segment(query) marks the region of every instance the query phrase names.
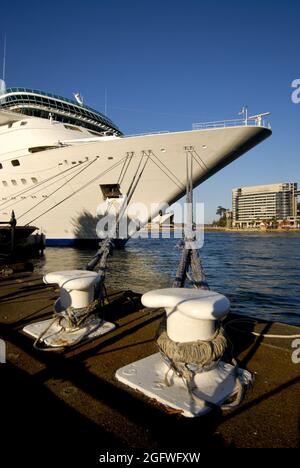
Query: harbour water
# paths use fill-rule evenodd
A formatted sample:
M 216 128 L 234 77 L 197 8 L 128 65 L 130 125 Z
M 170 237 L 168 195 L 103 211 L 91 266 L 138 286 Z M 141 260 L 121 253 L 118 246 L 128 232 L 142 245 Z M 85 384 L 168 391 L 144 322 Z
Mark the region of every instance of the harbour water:
M 209 285 L 213 289 L 230 297 L 232 312 L 268 320 L 300 325 L 300 235 L 296 233 L 243 233 L 209 232 L 205 234 L 204 245 L 200 252 Z M 107 275 L 107 286 L 115 289 L 128 289 L 142 293 L 155 288 L 169 287 L 175 274 L 179 258 L 178 239 L 141 239 L 130 240 L 124 250 L 115 251 L 110 259 Z M 52 248 L 46 249 L 44 258 L 35 260 L 36 271 L 43 274 L 50 271 L 83 268 L 94 253 L 94 250 L 80 250 L 69 248 Z

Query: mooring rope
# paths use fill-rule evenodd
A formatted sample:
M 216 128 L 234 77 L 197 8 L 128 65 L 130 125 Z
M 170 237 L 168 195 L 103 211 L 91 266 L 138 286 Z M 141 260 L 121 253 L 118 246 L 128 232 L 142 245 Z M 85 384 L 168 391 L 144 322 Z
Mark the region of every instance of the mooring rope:
M 225 334 L 223 327 L 218 327 L 213 337 L 209 340 L 199 340 L 192 342 L 186 342 L 182 343 L 173 341 L 167 334 L 166 323 L 165 317 L 160 325 L 157 335 L 157 345 L 164 361 L 168 367 L 165 375 L 164 384 L 170 387 L 174 382 L 168 377 L 171 371 L 181 378 L 185 385 L 191 398 L 197 403 L 207 406 L 219 407 L 223 410 L 228 410 L 234 408 L 240 404 L 244 394 L 244 389 L 236 360 L 232 358 L 231 362 L 233 366 L 232 373 L 233 371 L 235 382 L 235 387 L 232 393 L 226 399 L 226 401 L 233 399 L 233 401 L 217 405 L 197 396 L 197 387 L 195 383 L 195 378 L 197 374 L 209 371 L 217 367 L 224 354 L 228 349 L 228 340 Z
M 217 362 L 224 354 L 224 353 L 227 348 L 227 340 L 222 327 L 218 327 L 212 339 L 208 340 L 199 340 L 192 342 L 175 342 L 167 335 L 166 318 L 163 319 L 158 330 L 157 344 L 164 357 L 165 357 L 173 363 L 182 363 L 186 366 L 196 366 L 200 372 L 207 366 L 211 366 L 212 362 Z
M 230 350 L 231 344 L 225 334 L 224 329 L 218 321 L 215 334 L 208 340 L 199 340 L 191 342 L 178 342 L 174 341 L 168 336 L 167 329 L 167 320 L 165 316 L 160 324 L 157 334 L 157 344 L 163 360 L 167 366 L 167 370 L 165 376 L 165 384 L 170 387 L 173 383 L 173 379 L 169 379 L 169 375 L 171 371 L 176 375 L 181 378 L 184 383 L 191 398 L 197 403 L 207 406 L 217 406 L 223 409 L 230 409 L 240 404 L 242 399 L 244 390 L 239 369 L 236 362 L 232 357 L 231 361 L 233 366 L 232 371 L 235 382 L 235 387 L 232 393 L 227 397 L 226 402 L 234 397 L 233 401 L 226 404 L 214 405 L 207 401 L 197 395 L 197 387 L 195 383 L 195 378 L 197 374 L 211 370 L 217 367 L 225 352 Z M 184 239 L 180 246 L 182 251 L 173 285 L 174 288 L 184 288 L 187 277 L 196 289 L 209 290 L 209 288 L 199 254 L 199 250 L 193 247 L 191 243 L 195 240 L 195 233 L 193 227 L 193 217 L 192 210 L 193 198 L 192 175 L 193 161 L 194 157 L 190 150 L 186 149 L 187 176 L 186 201 L 190 208 L 188 215 L 188 229 Z
M 67 328 L 63 322 L 64 321 L 68 321 L 68 317 L 62 315 L 58 316 L 54 312 L 54 318 L 49 324 L 36 339 L 33 345 L 36 350 L 46 352 L 53 352 L 64 351 L 68 348 L 72 348 L 76 345 L 84 341 L 86 337 L 95 331 L 99 328 L 103 322 L 102 318 L 100 322 L 98 320 L 93 329 L 87 329 L 85 333 L 79 336 L 77 340 L 70 343 L 65 343 L 60 346 L 54 346 L 56 347 L 48 346 L 39 346 L 46 334 L 55 323 L 58 323 L 61 327 L 60 334 L 64 329 L 66 332 Z M 89 319 L 87 324 L 87 317 L 83 318 L 85 319 L 87 325 L 93 322 L 93 319 L 91 315 L 89 315 Z M 73 327 L 73 331 L 77 331 L 79 328 L 79 324 L 77 328 Z M 96 313 L 94 318 L 96 320 Z M 96 309 L 93 311 L 96 312 Z
M 300 338 L 300 334 L 286 335 L 288 334 L 273 334 L 257 332 L 248 330 L 244 330 L 241 328 L 234 326 L 238 323 L 246 323 L 255 325 L 260 323 L 259 321 L 251 318 L 238 318 L 231 320 L 225 324 L 224 328 L 231 328 L 234 330 L 242 333 L 251 334 L 257 337 L 267 338 L 280 339 L 295 339 Z M 263 324 L 265 324 L 264 321 Z
M 57 323 L 62 327 L 59 333 L 63 331 L 69 331 L 70 334 L 80 328 L 91 324 L 97 318 L 99 318 L 99 312 L 102 308 L 104 304 L 106 292 L 105 285 L 105 275 L 107 259 L 113 247 L 113 242 L 107 237 L 101 244 L 97 253 L 85 268 L 90 271 L 94 270 L 98 264 L 97 271 L 98 274 L 95 286 L 95 294 L 96 299 L 83 308 L 75 308 L 70 306 L 59 314 L 54 310 L 54 317 L 45 330 L 44 329 L 34 342 L 34 348 L 40 351 L 52 352 L 63 351 L 74 346 L 85 340 L 85 338 L 98 328 L 103 322 L 103 317 L 100 317 L 101 321 L 98 320 L 94 328 L 89 329 L 75 341 L 71 343 L 64 342 L 62 346 L 57 346 L 53 347 L 49 346 L 39 346 L 46 334 L 55 323 Z

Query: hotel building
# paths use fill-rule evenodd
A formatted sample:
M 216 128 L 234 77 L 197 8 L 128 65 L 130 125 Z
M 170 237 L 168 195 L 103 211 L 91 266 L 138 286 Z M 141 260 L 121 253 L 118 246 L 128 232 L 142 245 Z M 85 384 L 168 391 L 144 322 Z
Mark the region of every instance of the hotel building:
M 279 183 L 272 184 L 238 188 L 233 189 L 232 194 L 232 204 L 233 218 L 232 223 L 233 227 L 240 228 L 258 227 L 264 224 L 268 226 L 275 222 L 288 222 L 291 227 L 297 227 L 300 220 L 297 216 L 297 197 L 300 193 L 297 188 L 297 183 Z

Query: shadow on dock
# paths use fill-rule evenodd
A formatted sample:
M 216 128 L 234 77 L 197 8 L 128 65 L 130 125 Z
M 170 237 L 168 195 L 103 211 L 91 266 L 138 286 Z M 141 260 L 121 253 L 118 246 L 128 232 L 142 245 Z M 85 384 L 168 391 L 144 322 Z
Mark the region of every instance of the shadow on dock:
M 265 339 L 255 337 L 249 333 L 253 324 L 244 325 L 243 333 L 235 329 L 230 331 L 230 337 L 240 364 L 255 374 L 254 390 L 249 393 L 241 406 L 230 413 L 223 414 L 218 409 L 200 418 L 188 419 L 171 410 L 167 410 L 138 393 L 131 391 L 116 381 L 114 376 L 117 369 L 131 362 L 157 352 L 154 336 L 164 311 L 144 309 L 140 302 L 140 296 L 129 291 L 110 293 L 110 302 L 105 308 L 105 317 L 117 323 L 117 328 L 110 334 L 64 354 L 38 352 L 33 349 L 31 340 L 22 333 L 23 326 L 33 321 L 51 316 L 57 291 L 41 282 L 37 275 L 23 274 L 16 278 L 0 282 L 0 336 L 7 342 L 7 364 L 0 366 L 1 389 L 5 403 L 5 408 L 1 415 L 2 424 L 6 427 L 5 442 L 9 446 L 16 445 L 28 453 L 38 444 L 44 446 L 48 461 L 51 457 L 49 449 L 59 447 L 60 461 L 83 458 L 87 463 L 97 461 L 97 457 L 108 449 L 127 450 L 137 448 L 156 450 L 170 449 L 179 450 L 233 447 L 297 447 L 299 439 L 298 429 L 299 415 L 295 412 L 300 394 L 296 390 L 300 380 L 298 367 L 291 363 L 289 345 L 282 346 L 277 342 L 265 343 Z M 268 323 L 261 326 L 264 333 L 274 328 L 274 324 Z M 12 457 L 21 455 L 13 452 Z M 281 325 L 286 329 L 295 328 Z

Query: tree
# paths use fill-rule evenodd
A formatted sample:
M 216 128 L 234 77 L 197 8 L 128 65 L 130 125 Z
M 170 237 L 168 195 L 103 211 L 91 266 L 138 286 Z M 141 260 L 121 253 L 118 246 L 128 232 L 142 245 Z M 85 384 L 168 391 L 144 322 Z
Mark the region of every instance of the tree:
M 220 219 L 224 217 L 227 210 L 225 210 L 227 209 L 221 206 L 218 206 L 216 213 L 216 214 L 220 216 Z
M 276 218 L 277 217 L 273 217 L 271 220 L 271 224 L 272 228 L 278 228 L 278 222 Z
M 219 227 L 226 227 L 227 223 L 226 216 L 227 209 L 221 206 L 218 206 L 216 213 L 219 217 L 219 220 L 215 222 L 215 225 Z
M 219 227 L 226 227 L 227 225 L 227 221 L 225 216 L 223 216 L 223 217 L 219 219 L 218 224 Z

